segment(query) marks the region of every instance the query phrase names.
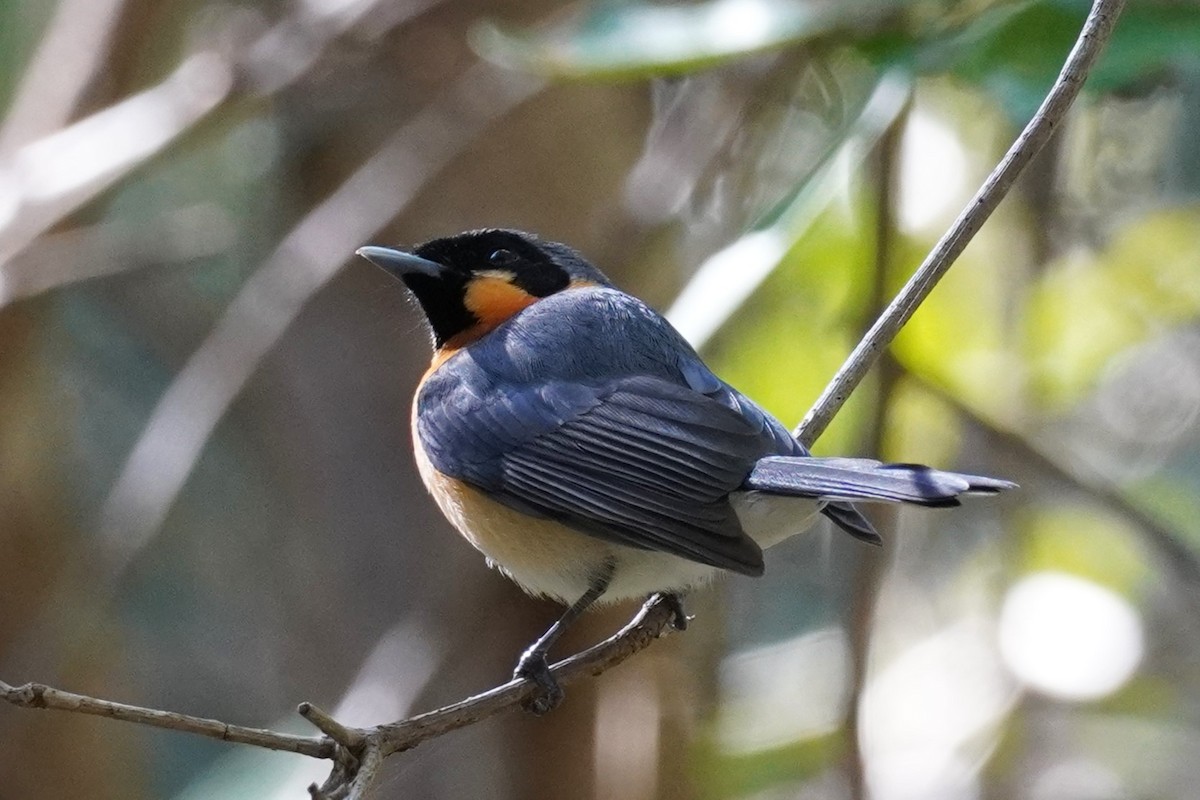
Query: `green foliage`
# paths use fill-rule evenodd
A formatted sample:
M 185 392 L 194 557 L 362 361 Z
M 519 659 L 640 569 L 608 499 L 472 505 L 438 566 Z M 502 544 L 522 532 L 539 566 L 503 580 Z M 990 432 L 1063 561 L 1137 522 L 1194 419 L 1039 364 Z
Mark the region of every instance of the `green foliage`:
M 1183 322 L 1200 315 L 1200 208 L 1188 207 L 1154 213 L 1130 222 L 1101 252 L 1076 251 L 1050 265 L 1031 291 L 1026 319 L 1027 355 L 1036 399 L 1052 408 L 1062 409 L 1076 402 L 1095 385 L 1102 370 L 1116 353 L 1161 331 L 1164 326 Z
M 1135 534 L 1127 524 L 1090 506 L 1061 504 L 1033 509 L 1025 515 L 1019 527 L 1022 535 L 1021 553 L 1016 566 L 1027 573 L 1046 571 L 1066 572 L 1104 586 L 1127 597 L 1136 597 L 1151 572 L 1139 548 L 1134 545 Z
M 1031 3 L 1004 18 L 1001 23 L 966 47 L 958 48 L 951 56 L 951 70 L 958 76 L 986 88 L 999 98 L 1015 120 L 1030 118 L 1058 73 L 1091 3 L 1080 0 L 1045 0 Z M 1200 7 L 1193 4 L 1148 0 L 1136 0 L 1127 6 L 1103 55 L 1088 79 L 1088 89 L 1097 92 L 1119 91 L 1146 80 L 1159 80 L 1178 70 L 1200 70 Z
M 41 31 L 49 20 L 54 9 L 54 3 L 31 3 L 20 0 L 0 0 L 0 109 L 6 108 L 10 103 L 24 68 L 32 57 Z
M 899 0 L 845 0 L 835 3 L 811 3 L 798 0 L 715 0 L 692 4 L 625 3 L 597 2 L 582 16 L 539 31 L 518 31 L 492 24 L 481 24 L 474 32 L 474 46 L 485 57 L 501 65 L 560 78 L 642 78 L 657 75 L 686 73 L 796 43 L 837 35 L 850 36 L 883 20 L 902 4 Z
M 1015 122 L 1030 118 L 1057 75 L 1091 5 L 1085 0 L 996 1 L 971 4 L 854 0 L 835 3 L 806 3 L 795 0 L 711 0 L 696 4 L 594 2 L 581 14 L 535 32 L 485 22 L 475 28 L 473 42 L 480 54 L 500 65 L 557 78 L 582 79 L 636 79 L 693 72 L 761 52 L 792 46 L 834 42 L 854 44 L 883 68 L 900 66 L 922 74 L 950 73 L 995 95 Z M 1200 70 L 1200 6 L 1160 0 L 1130 2 L 1109 45 L 1089 79 L 1088 89 L 1100 92 L 1117 91 L 1180 72 Z
M 696 782 L 700 791 L 699 796 L 708 799 L 746 797 L 781 784 L 794 783 L 813 778 L 838 760 L 845 742 L 836 733 L 781 745 L 772 749 L 743 753 L 729 753 L 720 748 L 713 734 L 698 741 L 694 754 Z
M 896 460 L 930 464 L 951 464 L 955 462 L 961 442 L 961 435 L 956 414 L 936 397 L 908 380 L 900 380 L 891 394 L 882 451 L 878 456 L 885 460 Z
M 847 208 L 833 207 L 824 213 L 799 237 L 778 268 L 717 337 L 705 354 L 719 374 L 790 425 L 798 422 L 852 348 L 869 284 L 870 240 L 861 215 Z M 853 449 L 863 410 L 861 401 L 852 401 L 818 443 L 818 452 L 846 452 Z
M 1200 494 L 1196 466 L 1187 464 L 1184 469 L 1173 470 L 1136 483 L 1129 491 L 1138 506 L 1158 520 L 1194 548 L 1200 549 Z

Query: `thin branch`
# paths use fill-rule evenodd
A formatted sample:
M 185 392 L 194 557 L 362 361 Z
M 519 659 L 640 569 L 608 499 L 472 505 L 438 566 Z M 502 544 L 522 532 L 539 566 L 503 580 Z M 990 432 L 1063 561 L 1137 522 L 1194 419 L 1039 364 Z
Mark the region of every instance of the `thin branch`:
M 0 699 L 18 707 L 72 711 L 174 730 L 235 743 L 335 760 L 334 772 L 321 788 L 309 788 L 313 798 L 364 798 L 383 758 L 517 707 L 534 692 L 534 686 L 526 680 L 512 680 L 498 687 L 437 710 L 397 722 L 366 728 L 351 728 L 341 725 L 310 703 L 301 704 L 299 712 L 328 735 L 320 737 L 307 737 L 233 725 L 215 720 L 102 700 L 31 683 L 16 687 L 0 681 Z M 561 685 L 568 685 L 615 667 L 674 628 L 675 607 L 659 595 L 644 603 L 636 616 L 617 633 L 586 650 L 553 665 L 550 670 Z
M 11 300 L 3 286 L 8 262 L 50 228 L 167 147 L 225 102 L 233 88 L 233 75 L 220 55 L 212 51 L 200 51 L 187 56 L 168 77 L 158 84 L 16 150 L 10 159 L 0 165 L 0 169 L 10 170 L 15 191 L 9 200 L 10 206 L 0 218 L 0 306 Z
M 100 537 L 109 548 L 114 571 L 118 573 L 157 531 L 185 483 L 216 425 L 265 357 L 311 297 L 338 272 L 354 249 L 393 219 L 434 175 L 493 122 L 539 91 L 543 82 L 478 66 L 466 70 L 444 94 L 395 133 L 332 194 L 308 213 L 280 242 L 263 264 L 249 277 L 208 336 L 191 355 L 158 402 L 127 459 L 101 510 Z
M 31 61 L 24 71 L 5 118 L 0 124 L 0 159 L 5 158 L 20 146 L 63 127 L 75 112 L 82 96 L 92 82 L 102 71 L 103 61 L 109 52 L 113 33 L 128 0 L 61 0 L 49 25 Z
M 399 722 L 379 727 L 385 755 L 412 748 L 424 741 L 470 725 L 520 705 L 533 691 L 533 686 L 527 681 L 514 680 L 489 691 L 440 709 Z M 588 676 L 596 676 L 621 663 L 634 654 L 644 649 L 674 625 L 675 611 L 671 604 L 657 595 L 641 607 L 637 615 L 620 631 L 601 643 L 556 664 L 551 668 L 557 681 L 565 686 Z
M 302 702 L 297 709 L 298 713 L 330 738 L 342 745 L 352 750 L 363 745 L 365 738 L 361 731 L 347 727 L 338 722 L 326 712 L 309 702 Z
M 376 741 L 370 741 L 364 748 L 360 761 L 360 765 L 349 786 L 349 790 L 346 794 L 346 800 L 365 800 L 377 777 L 385 755 L 381 746 Z
M 59 710 L 106 717 L 123 721 L 195 734 L 224 741 L 275 750 L 291 752 L 317 758 L 333 758 L 335 743 L 326 737 L 306 737 L 235 725 L 211 719 L 113 702 L 64 691 L 36 683 L 13 686 L 0 680 L 0 698 L 13 705 L 25 708 Z
M 177 67 L 164 81 L 74 123 L 29 142 L 19 141 L 13 132 L 0 156 L 0 172 L 8 171 L 16 190 L 0 217 L 0 307 L 14 299 L 5 290 L 7 263 L 51 228 L 177 141 L 211 115 L 238 99 L 270 96 L 289 86 L 311 68 L 337 36 L 354 26 L 364 15 L 383 4 L 383 0 L 366 0 L 327 11 L 299 3 L 298 10 L 243 47 L 202 46 L 184 56 Z M 391 23 L 400 24 L 439 0 L 420 0 L 407 5 L 403 14 L 391 14 Z M 241 17 L 229 16 L 228 27 L 242 24 Z
M 859 343 L 796 430 L 795 435 L 808 446 L 819 437 L 882 352 L 891 342 L 961 253 L 1007 193 L 1018 175 L 1052 135 L 1078 94 L 1090 69 L 1110 36 L 1125 0 L 1095 0 L 1078 38 L 1056 82 L 1032 119 L 970 202 L 887 309 Z

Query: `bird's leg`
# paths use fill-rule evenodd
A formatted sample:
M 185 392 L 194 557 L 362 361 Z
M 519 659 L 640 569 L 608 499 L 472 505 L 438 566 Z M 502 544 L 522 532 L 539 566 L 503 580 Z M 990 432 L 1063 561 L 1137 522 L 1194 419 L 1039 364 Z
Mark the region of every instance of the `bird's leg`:
M 609 585 L 615 570 L 615 563 L 611 559 L 606 561 L 601 572 L 594 577 L 587 591 L 567 609 L 563 615 L 536 641 L 522 655 L 514 671 L 514 678 L 531 680 L 535 686 L 535 692 L 523 703 L 526 710 L 538 715 L 551 711 L 561 703 L 564 693 L 551 673 L 547 659 L 548 650 L 565 630 L 590 606 L 602 595 Z

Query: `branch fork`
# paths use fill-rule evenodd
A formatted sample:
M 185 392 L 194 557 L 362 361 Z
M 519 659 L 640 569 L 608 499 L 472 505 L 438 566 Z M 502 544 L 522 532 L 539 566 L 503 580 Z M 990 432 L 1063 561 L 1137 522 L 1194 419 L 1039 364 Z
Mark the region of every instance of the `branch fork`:
M 0 699 L 22 708 L 61 710 L 106 717 L 200 735 L 221 740 L 333 760 L 331 773 L 321 786 L 310 786 L 312 800 L 362 800 L 367 797 L 385 757 L 413 748 L 424 742 L 519 706 L 535 691 L 531 681 L 514 680 L 451 705 L 400 721 L 364 728 L 345 726 L 310 701 L 299 704 L 298 713 L 324 734 L 314 738 L 228 724 L 220 721 L 88 697 L 36 683 L 13 686 L 0 680 Z M 556 680 L 564 686 L 604 672 L 649 646 L 654 640 L 680 627 L 677 604 L 666 596 L 657 595 L 646 602 L 630 622 L 612 636 L 586 650 L 554 664 L 550 669 Z

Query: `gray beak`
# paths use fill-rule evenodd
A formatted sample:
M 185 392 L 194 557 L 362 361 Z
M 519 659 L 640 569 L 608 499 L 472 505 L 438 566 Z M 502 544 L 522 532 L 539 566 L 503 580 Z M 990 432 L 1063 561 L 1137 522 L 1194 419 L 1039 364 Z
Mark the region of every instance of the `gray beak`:
M 407 275 L 420 274 L 435 278 L 439 277 L 446 271 L 446 267 L 435 262 L 407 253 L 389 248 L 374 246 L 365 246 L 356 250 L 356 254 L 400 279 Z

